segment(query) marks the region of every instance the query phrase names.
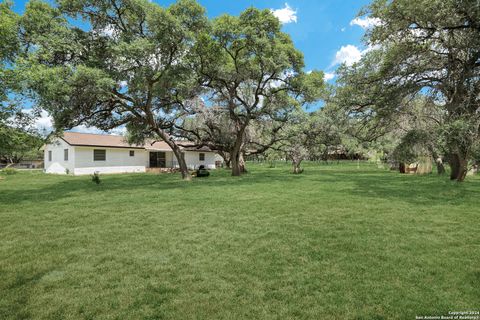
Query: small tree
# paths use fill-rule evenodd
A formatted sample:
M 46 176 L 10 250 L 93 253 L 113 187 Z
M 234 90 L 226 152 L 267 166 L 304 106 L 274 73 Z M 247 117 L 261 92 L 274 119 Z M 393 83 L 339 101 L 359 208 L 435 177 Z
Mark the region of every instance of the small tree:
M 44 141 L 38 134 L 26 131 L 22 129 L 0 124 L 0 160 L 7 163 L 7 166 L 14 165 L 27 158 L 31 158 L 36 159 L 41 157 L 40 147 L 43 145 Z

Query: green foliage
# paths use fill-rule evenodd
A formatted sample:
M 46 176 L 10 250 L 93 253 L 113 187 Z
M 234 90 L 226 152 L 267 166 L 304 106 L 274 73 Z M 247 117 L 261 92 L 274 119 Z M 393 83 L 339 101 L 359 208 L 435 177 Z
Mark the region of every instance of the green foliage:
M 213 20 L 210 29 L 199 37 L 195 47 L 197 73 L 200 75 L 206 91 L 211 94 L 210 102 L 216 106 L 217 113 L 222 113 L 228 117 L 229 124 L 228 129 L 232 138 L 228 152 L 232 159 L 232 174 L 240 175 L 240 154 L 253 149 L 255 154 L 263 153 L 275 143 L 282 126 L 290 121 L 293 114 L 304 105 L 318 100 L 324 92 L 323 72 L 315 71 L 309 74 L 303 71 L 304 63 L 302 53 L 296 49 L 290 37 L 281 30 L 281 24 L 271 11 L 248 8 L 237 17 L 225 14 Z M 214 143 L 212 138 L 208 137 L 206 143 Z M 202 139 L 203 135 L 196 133 L 197 138 Z
M 39 148 L 44 144 L 44 139 L 36 133 L 23 130 L 23 129 L 12 127 L 5 124 L 0 121 L 0 160 L 9 163 L 17 163 L 23 159 L 27 158 L 36 159 L 41 158 L 42 154 Z
M 11 175 L 18 173 L 16 172 L 18 171 L 14 168 L 5 168 L 0 171 L 2 174 Z
M 18 28 L 18 21 L 19 17 L 11 8 L 14 3 L 7 1 L 0 3 L 0 63 L 2 63 L 2 67 L 5 61 L 12 61 L 18 51 L 19 47 L 19 40 L 17 36 Z
M 94 182 L 97 185 L 99 185 L 101 182 L 100 174 L 97 172 L 93 172 L 95 173 L 91 175 L 91 179 L 93 183 Z
M 429 156 L 431 155 L 428 148 L 428 144 L 430 140 L 428 132 L 420 130 L 411 130 L 404 136 L 399 144 L 395 149 L 393 153 L 393 157 L 396 161 L 406 163 L 411 163 L 417 161 L 421 157 Z
M 368 123 L 366 132 L 373 133 L 373 138 L 394 130 L 398 125 L 397 120 L 401 114 L 415 107 L 411 102 L 418 96 L 425 95 L 429 100 L 433 115 L 439 107 L 442 111 L 442 120 L 436 125 L 445 127 L 438 131 L 444 137 L 435 137 L 434 140 L 445 142 L 445 150 L 448 155 L 458 159 L 462 169 L 451 171 L 459 174 L 451 177 L 462 182 L 465 176 L 465 159 L 470 159 L 480 136 L 478 111 L 480 106 L 480 30 L 478 23 L 480 8 L 477 1 L 433 0 L 410 1 L 406 0 L 392 1 L 374 0 L 361 14 L 381 22 L 366 33 L 365 41 L 371 48 L 358 63 L 351 66 L 342 66 L 339 71 L 337 98 L 341 105 L 346 106 L 361 123 Z
M 196 80 L 189 65 L 189 50 L 195 42 L 195 37 L 206 25 L 205 10 L 194 1 L 184 0 L 165 8 L 144 0 L 123 1 L 119 11 L 115 3 L 106 1 L 60 0 L 57 8 L 50 7 L 47 3 L 31 1 L 21 21 L 26 34 L 25 41 L 29 41 L 33 48 L 21 62 L 21 68 L 29 75 L 25 77 L 26 87 L 33 93 L 31 97 L 43 108 L 51 113 L 58 129 L 68 128 L 83 122 L 106 130 L 128 123 L 131 130 L 148 136 L 173 125 L 167 123 L 182 104 L 196 93 Z M 88 30 L 80 30 L 73 25 L 81 19 L 93 26 Z
M 0 112 L 3 107 L 3 102 L 8 99 L 7 93 L 17 85 L 12 71 L 10 65 L 15 58 L 19 50 L 18 27 L 18 15 L 11 10 L 12 4 L 9 0 L 4 2 L 0 3 Z
M 201 93 L 201 82 L 196 75 L 192 53 L 198 35 L 203 33 L 208 24 L 204 9 L 195 0 L 182 0 L 164 8 L 153 2 L 145 0 L 127 0 L 118 2 L 103 0 L 60 0 L 53 6 L 43 1 L 31 0 L 19 22 L 23 54 L 16 62 L 15 70 L 21 79 L 22 92 L 53 117 L 55 128 L 59 131 L 83 124 L 107 131 L 125 125 L 129 131 L 130 143 L 138 143 L 150 139 L 166 141 L 176 154 L 182 175 L 185 179 L 189 177 L 185 162 L 172 135 L 178 118 L 184 114 L 187 102 Z M 86 28 L 79 28 L 78 24 L 90 26 Z

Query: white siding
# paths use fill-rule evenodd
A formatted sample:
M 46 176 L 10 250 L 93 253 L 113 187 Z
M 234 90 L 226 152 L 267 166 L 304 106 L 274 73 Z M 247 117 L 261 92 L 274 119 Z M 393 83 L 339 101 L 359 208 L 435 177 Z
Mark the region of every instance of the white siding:
M 221 156 L 217 153 L 215 153 L 214 156 L 214 160 L 217 161 L 218 161 L 223 164 L 224 160 L 222 156 Z
M 87 147 L 71 146 L 62 139 L 57 138 L 51 143 L 45 146 L 44 150 L 45 172 L 49 173 L 64 174 L 68 172 L 76 175 L 89 174 L 93 174 L 94 172 L 105 173 L 145 172 L 147 167 L 149 167 L 149 151 L 141 149 L 117 148 L 95 147 Z M 211 152 L 185 151 L 185 159 L 189 169 L 197 169 L 200 165 L 204 165 L 207 169 L 215 169 L 215 153 Z M 94 161 L 93 149 L 99 149 L 106 150 L 106 161 Z M 166 163 L 167 167 L 178 166 L 177 160 L 172 152 L 166 151 Z M 64 149 L 68 149 L 68 161 L 64 161 Z M 199 160 L 199 153 L 205 153 L 205 158 L 204 162 Z M 52 151 L 52 161 L 48 161 L 48 151 Z M 132 158 L 129 154 L 132 149 L 135 153 Z
M 45 145 L 44 152 L 44 156 L 45 172 L 49 173 L 60 174 L 66 174 L 68 169 L 69 173 L 74 173 L 75 149 L 63 140 L 59 138 L 55 138 L 49 145 Z M 64 161 L 64 150 L 68 148 L 68 161 Z M 49 151 L 53 152 L 52 153 L 52 158 L 49 162 Z
M 174 151 L 169 151 L 171 152 L 166 152 L 166 166 L 170 168 L 171 166 L 171 168 L 175 167 L 178 162 L 173 152 Z
M 146 165 L 148 162 L 148 153 L 144 150 L 139 149 L 119 148 L 91 147 L 75 147 L 75 166 L 74 175 L 91 174 L 95 172 L 104 173 L 116 173 L 139 172 L 145 172 Z M 93 154 L 94 149 L 106 150 L 106 161 L 94 161 Z M 132 157 L 128 154 L 132 149 L 134 152 L 134 156 Z
M 200 165 L 204 165 L 205 167 L 206 168 L 211 169 L 215 169 L 215 153 L 211 152 L 186 151 L 185 154 L 185 158 L 187 165 L 190 169 L 197 169 Z M 200 162 L 199 158 L 199 154 L 204 152 L 205 156 L 205 160 Z

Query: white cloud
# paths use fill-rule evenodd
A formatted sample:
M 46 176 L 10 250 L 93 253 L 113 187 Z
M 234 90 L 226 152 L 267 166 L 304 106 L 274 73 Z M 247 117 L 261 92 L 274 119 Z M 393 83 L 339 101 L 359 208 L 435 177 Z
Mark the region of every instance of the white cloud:
M 34 115 L 33 110 L 34 109 L 22 109 L 22 113 L 28 114 L 33 116 L 33 122 L 31 126 L 30 125 L 30 129 L 34 129 L 42 133 L 48 134 L 53 131 L 53 119 L 46 111 L 42 110 L 39 114 L 35 113 Z M 16 120 L 12 118 L 10 119 L 13 123 Z
M 127 130 L 125 126 L 121 126 L 123 127 L 118 127 L 111 130 L 110 130 L 109 134 L 116 135 L 121 135 L 123 136 L 127 134 Z
M 110 24 L 108 24 L 103 28 L 98 31 L 98 34 L 105 37 L 114 38 L 114 40 L 117 36 L 118 31 L 117 30 L 114 25 Z
M 100 134 L 121 135 L 125 135 L 126 133 L 126 128 L 125 126 L 119 127 L 113 129 L 108 132 L 103 131 L 96 127 L 94 126 L 80 125 L 71 129 L 70 131 L 74 132 L 85 133 Z
M 363 17 L 358 17 L 354 19 L 350 22 L 351 27 L 352 26 L 355 25 L 359 26 L 364 29 L 368 29 L 381 24 L 381 20 L 379 18 Z
M 344 63 L 349 66 L 350 66 L 361 59 L 362 53 L 356 46 L 352 45 L 345 45 L 347 46 L 343 46 L 336 52 L 334 60 L 332 64 L 332 65 L 336 65 Z
M 348 44 L 350 45 L 343 46 L 336 52 L 335 57 L 330 67 L 340 64 L 344 63 L 348 66 L 352 66 L 352 65 L 360 60 L 364 54 L 376 49 L 378 49 L 381 47 L 378 45 L 370 45 L 365 48 L 366 49 L 360 50 L 357 46 Z
M 344 26 L 342 29 L 341 27 L 341 32 L 345 32 L 346 30 L 346 28 Z
M 42 110 L 39 117 L 35 119 L 34 125 L 37 130 L 41 132 L 49 133 L 53 131 L 53 120 L 52 118 L 46 111 Z
M 101 134 L 104 132 L 93 126 L 87 126 L 82 124 L 73 128 L 70 130 L 69 131 L 81 133 L 86 133 Z
M 380 48 L 380 46 L 376 45 L 372 46 L 370 45 L 361 51 L 359 48 L 354 45 L 350 45 L 343 46 L 336 52 L 335 57 L 330 67 L 340 64 L 344 63 L 348 66 L 350 66 L 357 62 L 361 59 L 363 55 L 370 51 Z
M 279 19 L 281 23 L 285 24 L 293 22 L 297 23 L 297 11 L 292 9 L 288 4 L 289 3 L 285 3 L 285 7 L 281 9 L 271 9 L 272 13 Z
M 45 110 L 42 110 L 38 116 L 34 118 L 33 127 L 39 132 L 45 134 L 49 134 L 54 130 L 53 119 Z M 124 135 L 126 134 L 126 128 L 127 127 L 123 126 L 110 130 L 110 132 L 105 132 L 94 126 L 88 126 L 83 124 L 73 128 L 69 131 L 75 132 L 86 133 L 101 134 Z M 24 109 L 21 111 L 26 113 L 31 114 L 33 110 L 31 109 Z
M 324 81 L 328 81 L 333 79 L 335 77 L 335 73 L 326 72 L 324 75 Z

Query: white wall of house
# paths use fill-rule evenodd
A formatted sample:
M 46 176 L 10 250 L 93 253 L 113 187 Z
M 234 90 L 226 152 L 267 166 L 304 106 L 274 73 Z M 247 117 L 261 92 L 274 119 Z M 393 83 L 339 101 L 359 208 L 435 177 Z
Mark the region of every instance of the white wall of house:
M 66 174 L 67 172 L 72 173 L 74 172 L 75 154 L 75 148 L 71 146 L 63 140 L 56 137 L 52 142 L 44 147 L 44 156 L 45 172 L 49 173 L 58 174 Z M 68 160 L 65 160 L 65 151 L 63 150 L 68 150 Z M 49 158 L 49 152 L 51 152 L 51 161 Z
M 71 146 L 62 139 L 57 138 L 49 144 L 44 147 L 44 154 L 45 172 L 49 173 L 60 174 L 72 173 L 76 175 L 93 174 L 94 172 L 105 173 L 122 173 L 145 172 L 149 165 L 149 151 L 141 149 L 117 148 Z M 185 151 L 185 159 L 188 167 L 193 170 L 202 165 L 209 169 L 215 169 L 215 153 L 209 152 Z M 178 167 L 178 163 L 172 151 L 166 151 L 166 167 L 174 166 Z M 104 161 L 94 161 L 94 149 L 105 150 L 106 157 Z M 199 157 L 200 153 L 204 153 L 205 158 L 202 162 Z M 68 150 L 68 160 L 64 159 L 65 154 L 64 150 Z M 49 161 L 49 151 L 51 151 L 52 159 Z M 130 151 L 134 151 L 134 156 L 130 156 Z
M 206 168 L 211 169 L 215 169 L 215 153 L 211 152 L 205 152 L 189 151 L 185 151 L 185 158 L 187 165 L 190 169 L 197 169 L 200 165 L 204 165 L 205 167 Z M 205 158 L 204 162 L 199 160 L 199 155 L 200 153 L 204 153 L 205 157 Z
M 221 157 L 218 153 L 214 153 L 214 159 L 216 163 L 218 161 L 223 164 L 224 160 L 222 156 Z
M 141 172 L 145 172 L 146 165 L 148 162 L 148 153 L 144 150 L 140 149 L 118 148 L 92 147 L 81 147 L 77 146 L 75 149 L 75 166 L 74 175 L 91 174 L 95 172 L 104 173 L 118 173 Z M 105 161 L 94 161 L 94 149 L 106 150 L 106 157 Z M 134 156 L 130 156 L 130 151 L 134 151 Z

